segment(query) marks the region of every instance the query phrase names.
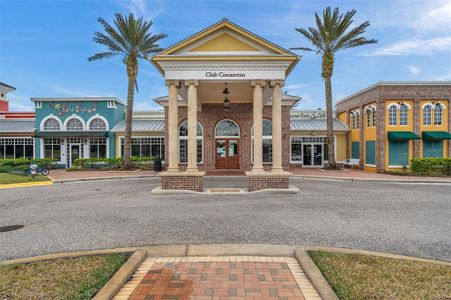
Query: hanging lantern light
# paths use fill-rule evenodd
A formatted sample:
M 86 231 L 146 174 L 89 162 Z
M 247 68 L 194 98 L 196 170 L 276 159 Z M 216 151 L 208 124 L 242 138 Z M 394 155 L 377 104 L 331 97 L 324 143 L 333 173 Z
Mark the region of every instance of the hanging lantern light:
M 228 86 L 227 82 L 225 83 L 224 84 L 224 89 L 222 93 L 223 93 L 224 97 L 224 102 L 223 102 L 226 115 L 230 110 L 230 101 L 228 97 L 229 93 Z

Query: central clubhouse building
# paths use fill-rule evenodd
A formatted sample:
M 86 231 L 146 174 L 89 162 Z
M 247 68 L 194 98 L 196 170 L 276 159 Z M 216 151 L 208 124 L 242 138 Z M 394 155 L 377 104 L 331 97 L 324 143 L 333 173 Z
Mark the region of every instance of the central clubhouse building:
M 303 111 L 292 109 L 302 99 L 282 92 L 285 80 L 294 69 L 299 60 L 298 56 L 224 19 L 153 56 L 152 62 L 165 79 L 169 95 L 153 99 L 164 108 L 160 111 L 134 112 L 133 119 L 132 156 L 159 157 L 164 161 L 165 172 L 161 173 L 162 189 L 177 189 L 201 191 L 203 187 L 202 180 L 205 173 L 218 174 L 224 172 L 247 175 L 249 191 L 272 188 L 285 189 L 289 187 L 289 169 L 296 167 L 323 167 L 327 161 L 326 114 L 323 110 Z M 417 157 L 448 157 L 451 152 L 450 116 L 451 82 L 381 82 L 337 102 L 334 122 L 335 153 L 337 162 L 351 164 L 370 172 L 383 172 L 391 169 L 408 167 L 410 159 Z M 125 103 L 116 98 L 31 98 L 35 105 L 35 113 L 23 113 L 9 112 L 6 94 L 15 90 L 12 86 L 0 83 L 0 159 L 25 157 L 36 158 L 50 157 L 57 158 L 61 167 L 70 167 L 76 158 L 94 158 L 121 157 L 123 152 L 125 129 Z

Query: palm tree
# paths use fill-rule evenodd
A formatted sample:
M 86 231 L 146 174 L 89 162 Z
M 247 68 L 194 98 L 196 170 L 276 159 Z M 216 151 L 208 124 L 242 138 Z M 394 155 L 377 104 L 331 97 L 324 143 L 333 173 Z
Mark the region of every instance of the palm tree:
M 125 120 L 126 124 L 124 154 L 124 168 L 130 168 L 130 150 L 132 127 L 132 118 L 134 94 L 134 90 L 138 91 L 137 79 L 138 71 L 138 63 L 139 59 L 148 59 L 154 53 L 162 51 L 157 42 L 168 36 L 162 33 L 151 35 L 150 28 L 153 23 L 152 21 L 144 21 L 142 17 L 135 19 L 133 13 L 126 17 L 116 12 L 114 22 L 114 27 L 109 24 L 102 18 L 98 18 L 98 22 L 104 26 L 105 33 L 95 32 L 93 41 L 107 47 L 106 51 L 98 53 L 88 58 L 88 61 L 91 61 L 120 56 L 127 69 L 128 83 L 127 104 Z
M 315 12 L 316 22 L 316 28 L 310 27 L 308 29 L 294 28 L 312 43 L 313 48 L 303 47 L 290 48 L 294 50 L 313 51 L 322 55 L 322 76 L 325 81 L 326 111 L 327 115 L 327 131 L 328 153 L 328 168 L 334 169 L 337 168 L 335 159 L 333 129 L 332 102 L 332 95 L 331 78 L 333 74 L 334 62 L 334 56 L 336 52 L 349 48 L 352 48 L 368 44 L 378 43 L 375 39 L 366 39 L 362 35 L 370 24 L 368 21 L 348 30 L 352 23 L 356 10 L 352 10 L 348 11 L 344 14 L 340 14 L 338 6 L 331 13 L 331 7 L 327 7 L 323 12 L 322 18 Z

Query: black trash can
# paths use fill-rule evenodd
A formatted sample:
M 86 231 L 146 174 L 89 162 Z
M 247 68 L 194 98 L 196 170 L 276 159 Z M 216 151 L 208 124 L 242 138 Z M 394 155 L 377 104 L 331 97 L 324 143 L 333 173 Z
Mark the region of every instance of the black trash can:
M 163 171 L 162 170 L 162 162 L 160 157 L 158 156 L 157 156 L 154 161 L 154 171 L 159 172 Z

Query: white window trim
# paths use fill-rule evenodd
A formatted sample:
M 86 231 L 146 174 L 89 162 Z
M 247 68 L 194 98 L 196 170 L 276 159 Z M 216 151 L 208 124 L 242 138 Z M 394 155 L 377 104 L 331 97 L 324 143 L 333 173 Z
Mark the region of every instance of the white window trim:
M 125 136 L 120 136 L 119 141 L 119 147 L 118 154 L 119 152 L 119 157 L 123 157 L 122 145 L 122 141 L 123 139 L 125 144 Z M 132 136 L 131 139 L 136 138 L 142 139 L 147 138 L 162 138 L 164 142 L 165 137 L 163 136 Z M 162 162 L 164 162 L 163 159 Z
M 92 121 L 98 118 L 104 121 L 106 126 L 106 127 L 105 131 L 109 131 L 109 124 L 106 118 L 98 114 L 94 114 L 96 115 L 91 116 L 86 123 L 87 125 L 86 130 L 91 131 L 99 131 L 97 130 L 91 130 L 90 127 Z M 103 131 L 105 130 L 100 130 Z
M 199 121 L 197 121 L 196 128 L 196 143 L 198 139 L 202 141 L 202 147 L 201 151 L 202 155 L 202 158 L 200 162 L 197 162 L 197 165 L 200 165 L 204 163 L 204 129 L 202 125 Z M 183 120 L 178 127 L 178 140 L 177 138 L 178 144 L 177 150 L 178 156 L 178 163 L 182 165 L 187 165 L 188 162 L 181 162 L 180 159 L 180 140 L 188 140 L 188 136 L 180 136 L 180 129 L 183 124 L 188 122 L 187 120 Z M 197 136 L 197 124 L 200 126 L 201 130 L 201 136 Z M 197 160 L 197 143 L 196 145 L 196 162 Z
M 398 117 L 399 105 L 397 104 L 391 104 L 388 108 L 388 126 L 397 126 L 398 122 Z M 393 124 L 391 124 L 391 108 L 394 107 L 395 107 L 396 111 L 395 112 L 395 123 Z
M 224 138 L 222 139 L 236 138 L 240 138 L 241 134 L 241 129 L 237 122 L 231 119 L 222 119 L 224 120 L 220 120 L 215 126 L 214 129 L 215 139 L 219 139 Z M 238 130 L 238 136 L 217 136 L 216 134 L 218 125 L 225 121 L 229 121 L 233 123 L 237 126 Z
M 117 105 L 115 101 L 107 101 L 107 108 L 115 108 L 116 110 L 117 106 Z
M 34 137 L 28 136 L 30 137 L 24 137 L 9 136 L 5 137 L 1 137 L 1 138 L 6 139 L 32 139 L 33 141 L 33 159 L 35 159 L 36 145 L 36 138 Z M 23 158 L 25 158 L 25 148 L 24 150 L 24 154 Z M 15 147 L 14 148 L 14 158 L 15 156 Z M 4 158 L 6 154 L 7 153 L 4 153 Z M 15 146 L 15 144 L 13 145 Z M 2 159 L 1 157 L 0 159 Z
M 41 109 L 42 107 L 42 101 L 36 101 L 35 104 L 35 109 Z
M 42 119 L 40 126 L 40 131 L 49 132 L 55 132 L 53 131 L 49 131 L 44 129 L 45 122 L 50 119 L 52 118 L 56 120 L 59 124 L 60 126 L 60 130 L 58 131 L 64 131 L 63 123 L 62 123 L 61 119 L 56 116 L 55 116 L 52 114 L 49 115 Z
M 79 116 L 75 114 L 74 114 L 69 117 L 67 117 L 63 124 L 63 127 L 64 131 L 70 131 L 72 130 L 67 130 L 67 125 L 69 121 L 73 119 L 77 119 L 81 121 L 82 125 L 82 131 L 85 131 L 86 129 L 86 125 L 84 119 Z

